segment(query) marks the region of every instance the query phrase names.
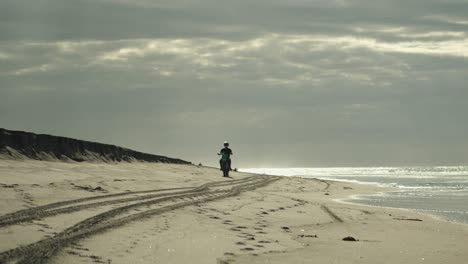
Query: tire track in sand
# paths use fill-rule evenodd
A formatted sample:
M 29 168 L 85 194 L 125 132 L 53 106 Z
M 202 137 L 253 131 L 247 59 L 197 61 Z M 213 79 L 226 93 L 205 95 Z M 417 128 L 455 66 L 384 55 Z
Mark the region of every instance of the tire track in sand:
M 165 196 L 169 194 L 180 194 L 203 190 L 210 187 L 216 187 L 234 183 L 249 181 L 253 179 L 253 177 L 246 178 L 232 181 L 222 181 L 206 184 L 196 187 L 169 188 L 143 191 L 119 193 L 115 194 L 98 196 L 58 202 L 14 212 L 6 215 L 0 216 L 0 227 L 3 227 L 17 224 L 33 220 L 36 220 L 55 215 L 74 212 L 95 207 L 110 205 L 155 198 Z M 97 200 L 101 200 L 115 197 L 128 196 L 142 194 L 146 194 L 149 193 L 160 193 L 150 195 L 116 199 L 92 203 L 81 204 L 80 203 Z M 184 191 L 169 193 L 160 194 L 161 192 L 172 191 L 178 191 L 181 190 L 186 190 Z M 80 205 L 72 205 L 74 204 L 78 204 Z
M 120 207 L 104 212 L 84 220 L 68 228 L 51 238 L 47 238 L 31 244 L 13 249 L 0 253 L 0 263 L 5 263 L 8 261 L 15 261 L 20 264 L 45 263 L 60 250 L 69 244 L 78 240 L 110 229 L 115 228 L 130 222 L 171 211 L 188 206 L 220 199 L 237 195 L 243 192 L 255 189 L 266 185 L 279 179 L 278 177 L 264 177 L 254 176 L 239 180 L 210 183 L 197 187 L 184 193 L 171 193 L 153 200 L 147 200 L 137 203 Z M 162 207 L 147 210 L 140 212 L 135 212 L 134 209 L 148 206 L 149 205 L 162 205 Z

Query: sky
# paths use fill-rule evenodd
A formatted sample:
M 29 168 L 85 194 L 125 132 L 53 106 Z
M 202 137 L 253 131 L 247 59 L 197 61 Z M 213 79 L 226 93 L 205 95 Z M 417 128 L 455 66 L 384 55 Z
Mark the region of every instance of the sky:
M 228 139 L 234 152 L 232 167 L 412 166 L 468 164 L 468 0 L 247 0 L 226 1 L 222 0 L 34 0 L 0 0 L 0 127 L 76 138 L 118 145 L 145 152 L 180 158 L 207 165 L 216 165 L 221 144 Z

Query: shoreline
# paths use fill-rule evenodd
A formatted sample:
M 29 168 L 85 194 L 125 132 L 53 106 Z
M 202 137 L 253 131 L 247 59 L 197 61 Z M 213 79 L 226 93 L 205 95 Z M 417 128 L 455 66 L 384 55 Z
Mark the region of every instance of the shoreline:
M 376 207 L 336 201 L 357 194 L 372 194 L 383 190 L 379 187 L 316 179 L 271 176 L 233 172 L 231 179 L 223 179 L 217 169 L 187 165 L 139 163 L 114 164 L 25 161 L 0 161 L 0 188 L 3 194 L 0 200 L 0 223 L 5 214 L 20 210 L 35 210 L 40 206 L 73 199 L 94 199 L 89 201 L 75 202 L 72 207 L 66 207 L 64 211 L 41 212 L 49 215 L 32 221 L 0 227 L 0 261 L 6 251 L 50 238 L 54 239 L 76 223 L 115 211 L 115 221 L 128 216 L 136 219 L 95 233 L 90 233 L 61 246 L 46 263 L 131 263 L 137 261 L 141 263 L 231 263 L 303 263 L 309 261 L 320 263 L 382 263 L 383 259 L 391 263 L 463 263 L 468 257 L 468 251 L 465 247 L 468 230 L 467 225 L 435 219 L 430 215 L 400 209 Z M 230 191 L 232 186 L 232 195 L 213 199 L 217 192 Z M 83 229 L 90 230 L 114 220 L 110 218 L 103 223 L 99 222 Z M 358 241 L 342 241 L 346 237 L 352 237 Z M 174 195 L 183 197 L 172 201 L 170 197 Z M 121 195 L 115 197 L 99 198 L 110 195 Z M 40 247 L 39 253 L 48 248 Z M 140 214 L 148 216 L 136 218 Z
M 409 208 L 401 207 L 397 207 L 377 205 L 363 203 L 355 202 L 354 203 L 353 198 L 370 196 L 383 195 L 394 192 L 398 192 L 398 190 L 388 190 L 380 192 L 373 194 L 354 194 L 348 197 L 344 198 L 335 199 L 336 202 L 353 205 L 367 206 L 372 207 L 386 209 L 396 209 L 415 213 L 428 216 L 433 218 L 438 221 L 444 221 L 450 223 L 463 225 L 468 227 L 468 222 L 457 221 L 449 219 L 447 216 L 439 215 L 427 212 L 423 209 Z M 403 190 L 398 187 L 389 187 L 394 188 L 401 190 Z M 386 188 L 388 187 L 383 187 Z
M 384 195 L 399 192 L 405 192 L 406 188 L 393 184 L 360 181 L 355 179 L 343 179 L 331 177 L 325 177 L 309 175 L 278 175 L 281 177 L 297 177 L 305 179 L 316 179 L 346 183 L 377 187 L 383 190 L 370 194 L 354 194 L 343 198 L 337 199 L 337 202 L 346 203 L 353 205 L 357 205 L 381 208 L 396 209 L 407 210 L 421 214 L 427 215 L 439 220 L 451 223 L 456 223 L 464 225 L 468 225 L 468 219 L 459 219 L 453 218 L 449 215 L 445 215 L 444 213 L 456 213 L 460 211 L 451 211 L 444 208 L 432 209 L 433 212 L 439 212 L 439 214 L 431 213 L 431 210 L 420 208 L 413 208 L 393 206 L 386 206 L 354 201 L 360 197 L 364 198 L 371 197 L 382 196 L 382 199 L 385 199 Z M 465 167 L 467 166 L 439 166 L 433 168 L 458 168 Z M 426 168 L 424 167 L 403 167 L 406 168 Z M 313 168 L 292 168 L 295 169 L 315 169 Z M 393 168 L 391 167 L 379 167 L 379 169 L 386 168 Z M 288 170 L 285 168 L 278 168 L 282 170 Z M 342 168 L 331 168 L 334 169 L 344 169 Z M 245 169 L 246 172 L 252 169 Z
M 389 209 L 405 211 L 412 213 L 419 214 L 428 217 L 432 218 L 437 221 L 448 222 L 446 223 L 453 224 L 458 224 L 463 226 L 468 227 L 468 223 L 460 222 L 453 220 L 447 219 L 442 216 L 437 215 L 429 213 L 419 211 L 416 209 L 408 208 L 396 207 L 382 206 L 366 204 L 353 202 L 351 201 L 344 201 L 347 199 L 352 199 L 350 198 L 342 198 L 344 199 L 338 198 L 340 199 L 334 199 L 335 202 L 340 203 L 347 204 L 353 206 L 353 205 L 370 207 L 372 208 Z M 351 195 L 354 196 L 366 196 L 364 195 L 356 194 L 358 195 Z

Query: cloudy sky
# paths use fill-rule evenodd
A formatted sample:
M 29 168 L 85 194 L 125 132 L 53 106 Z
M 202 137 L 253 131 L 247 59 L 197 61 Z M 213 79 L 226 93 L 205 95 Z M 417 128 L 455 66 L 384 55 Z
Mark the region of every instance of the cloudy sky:
M 0 0 L 0 127 L 65 136 L 119 145 L 146 152 L 161 154 L 215 166 L 223 140 L 230 140 L 234 153 L 234 167 L 423 165 L 468 164 L 468 0 L 238 0 L 234 1 L 212 0 Z

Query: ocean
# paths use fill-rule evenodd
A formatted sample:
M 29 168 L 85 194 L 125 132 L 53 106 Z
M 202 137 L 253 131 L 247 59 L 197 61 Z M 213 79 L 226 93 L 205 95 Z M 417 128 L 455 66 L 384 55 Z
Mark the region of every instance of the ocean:
M 367 167 L 359 168 L 355 167 L 343 168 L 257 168 L 243 169 L 239 171 L 282 176 L 295 176 L 307 178 L 315 178 L 374 185 L 396 187 L 398 191 L 371 195 L 353 196 L 344 201 L 366 205 L 409 209 L 441 217 L 447 220 L 468 224 L 468 166 L 458 166 L 442 167 Z

